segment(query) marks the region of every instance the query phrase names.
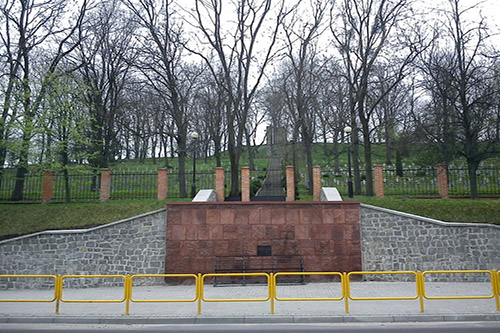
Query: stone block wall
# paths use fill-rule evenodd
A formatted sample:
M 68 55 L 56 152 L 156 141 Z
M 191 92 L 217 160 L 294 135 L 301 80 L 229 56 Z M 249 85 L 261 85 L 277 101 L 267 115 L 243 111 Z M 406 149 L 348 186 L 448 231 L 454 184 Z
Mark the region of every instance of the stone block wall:
M 481 224 L 448 223 L 370 206 L 347 203 L 286 203 L 267 203 L 229 203 L 221 205 L 224 209 L 217 211 L 215 203 L 206 203 L 180 212 L 177 206 L 191 204 L 169 204 L 168 232 L 166 211 L 162 210 L 86 230 L 78 230 L 43 232 L 0 242 L 0 274 L 59 274 L 63 275 L 158 274 L 167 272 L 182 273 L 213 272 L 213 256 L 218 255 L 256 255 L 257 245 L 271 245 L 273 254 L 303 254 L 307 270 L 338 271 L 362 270 L 366 271 L 469 270 L 500 269 L 500 226 Z M 29 279 L 0 279 L 0 288 L 35 288 L 50 287 L 52 280 Z M 71 286 L 102 286 L 123 283 L 118 279 L 72 279 Z M 488 276 L 467 274 L 458 278 L 484 282 Z M 453 280 L 458 276 L 431 275 L 425 280 Z M 133 285 L 162 283 L 158 280 L 137 279 Z M 172 239 L 166 244 L 165 233 Z M 383 275 L 386 280 L 392 276 Z M 355 224 L 359 216 L 360 224 Z M 237 210 L 229 209 L 238 206 Z
M 500 269 L 500 226 L 487 224 L 457 223 L 448 223 L 404 213 L 366 205 L 360 205 L 363 271 L 386 271 L 467 270 L 485 270 Z M 460 277 L 461 281 L 466 279 L 474 281 L 489 280 L 488 276 L 484 274 L 467 274 Z M 449 280 L 460 276 L 456 275 L 447 276 L 436 274 L 428 277 L 434 280 Z
M 271 246 L 272 255 L 303 255 L 305 271 L 352 271 L 361 269 L 360 231 L 359 220 L 359 202 L 324 202 L 320 203 L 296 202 L 240 202 L 236 203 L 227 202 L 218 204 L 206 203 L 168 203 L 167 208 L 167 240 L 166 273 L 213 273 L 215 256 L 256 256 L 258 246 Z
M 80 275 L 141 274 L 159 274 L 164 273 L 165 247 L 166 214 L 165 209 L 158 211 L 86 230 L 54 231 L 43 232 L 0 242 L 0 274 Z M 53 280 L 46 281 L 38 279 L 13 279 L 9 282 L 11 287 L 27 288 L 42 287 Z M 71 279 L 70 283 L 80 286 L 90 286 L 123 283 L 118 279 Z M 0 279 L 0 288 L 7 287 L 5 279 Z M 147 279 L 141 279 L 134 284 L 148 283 Z

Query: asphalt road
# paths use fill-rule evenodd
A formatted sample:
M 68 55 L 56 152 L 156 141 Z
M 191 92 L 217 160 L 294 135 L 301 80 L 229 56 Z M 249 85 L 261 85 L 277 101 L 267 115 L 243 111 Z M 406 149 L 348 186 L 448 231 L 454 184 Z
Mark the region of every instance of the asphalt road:
M 500 322 L 435 322 L 431 323 L 353 323 L 331 324 L 205 324 L 161 325 L 88 325 L 56 324 L 0 324 L 0 332 L 18 333 L 39 332 L 56 332 L 60 333 L 64 332 L 79 333 L 100 332 L 113 333 L 137 331 L 138 332 L 237 332 L 241 333 L 268 332 L 347 332 L 351 333 L 358 332 L 393 332 L 418 333 L 422 332 L 459 333 L 479 332 L 480 333 L 495 333 L 500 332 Z

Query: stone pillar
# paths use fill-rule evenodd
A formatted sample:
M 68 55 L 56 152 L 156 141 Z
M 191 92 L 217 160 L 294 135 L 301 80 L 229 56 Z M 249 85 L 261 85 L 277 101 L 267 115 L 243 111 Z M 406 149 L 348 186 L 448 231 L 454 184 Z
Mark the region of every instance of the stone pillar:
M 448 185 L 448 172 L 447 165 L 445 164 L 440 164 L 436 165 L 437 182 L 438 190 L 439 194 L 442 199 L 447 199 L 449 198 Z
M 46 171 L 44 174 L 42 182 L 42 203 L 45 204 L 49 203 L 52 199 L 53 195 L 54 183 L 54 175 L 53 171 Z
M 314 166 L 313 169 L 313 201 L 320 201 L 321 187 L 321 168 L 318 166 Z
M 374 172 L 374 181 L 375 195 L 378 197 L 384 197 L 384 174 L 383 165 L 379 164 L 377 164 L 373 166 Z
M 242 167 L 241 170 L 241 199 L 243 202 L 248 201 L 250 201 L 250 168 L 248 167 Z
M 101 174 L 100 193 L 100 201 L 103 202 L 108 201 L 110 197 L 111 189 L 111 170 L 107 168 L 101 170 Z
M 158 180 L 157 199 L 160 200 L 164 200 L 167 198 L 168 188 L 168 184 L 167 180 L 168 180 L 167 174 L 168 172 L 166 168 L 160 168 L 162 169 L 158 169 Z
M 224 183 L 224 179 L 225 175 L 224 174 L 224 168 L 222 167 L 217 167 L 215 171 L 216 173 L 215 180 L 216 200 L 218 202 L 223 202 L 225 198 L 225 194 L 224 192 L 225 188 Z
M 286 169 L 286 201 L 295 201 L 295 184 L 294 167 L 292 166 L 287 166 Z

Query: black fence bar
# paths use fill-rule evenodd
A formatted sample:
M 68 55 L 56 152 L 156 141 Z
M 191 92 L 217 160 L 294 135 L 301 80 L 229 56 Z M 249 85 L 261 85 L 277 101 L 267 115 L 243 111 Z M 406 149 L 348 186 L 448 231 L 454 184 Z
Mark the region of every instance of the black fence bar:
M 94 173 L 90 171 L 80 172 L 69 172 L 67 176 L 61 171 L 54 174 L 54 190 L 52 200 L 54 202 L 71 202 L 94 201 L 98 201 L 100 193 L 100 173 Z
M 480 167 L 476 173 L 478 189 L 478 196 L 500 196 L 500 168 L 496 167 Z M 468 170 L 465 168 L 451 168 L 448 170 L 449 178 L 449 196 L 470 196 L 471 194 Z
M 24 176 L 23 198 L 20 202 L 41 202 L 42 198 L 42 185 L 43 173 L 33 173 L 29 172 Z M 4 170 L 2 175 L 0 179 L 0 201 L 12 201 L 12 195 L 16 182 L 16 178 L 15 169 L 9 170 Z
M 196 187 L 197 191 L 204 189 L 215 189 L 215 170 L 212 172 L 196 172 Z M 181 190 L 180 173 L 168 173 L 168 189 L 167 198 L 182 198 L 181 194 Z M 193 172 L 185 172 L 185 183 L 186 197 L 191 197 L 191 191 L 193 179 Z
M 152 172 L 116 173 L 111 173 L 111 189 L 110 198 L 111 200 L 130 199 L 155 199 L 157 196 L 158 176 L 157 172 L 153 173 Z
M 322 175 L 321 179 L 323 187 L 335 187 L 343 197 L 348 197 L 348 189 L 347 185 L 349 172 L 347 168 L 338 170 L 329 169 L 328 167 L 322 167 Z M 367 183 L 365 174 L 362 171 L 361 178 L 361 195 L 366 195 L 366 187 Z M 354 174 L 353 176 L 353 185 L 354 183 Z M 373 169 L 372 172 L 373 175 Z
M 439 195 L 437 183 L 436 170 L 433 168 L 421 168 L 419 169 L 404 169 L 402 174 L 398 175 L 396 169 L 384 169 L 384 193 L 388 196 L 406 196 L 410 197 L 415 196 L 434 196 L 438 197 Z
M 384 191 L 386 196 L 417 197 L 422 196 L 439 197 L 436 173 L 435 168 L 423 168 L 403 169 L 403 175 L 398 175 L 395 169 L 387 168 L 384 172 Z M 71 202 L 98 201 L 100 191 L 100 171 L 95 174 L 89 169 L 80 171 L 70 170 L 67 179 L 63 172 L 59 171 L 54 174 L 54 183 L 53 202 L 63 202 L 67 201 L 69 189 L 69 198 Z M 127 170 L 129 171 L 112 171 L 111 200 L 130 199 L 155 199 L 157 195 L 158 174 L 156 170 L 140 171 Z M 483 197 L 495 197 L 500 196 L 500 167 L 481 167 L 477 172 L 478 194 Z M 453 197 L 467 197 L 471 195 L 468 172 L 466 168 L 449 168 L 449 195 Z M 343 169 L 334 171 L 325 166 L 322 170 L 322 187 L 336 187 L 343 197 L 347 196 L 348 169 Z M 22 202 L 41 202 L 43 173 L 33 171 L 26 174 Z M 0 202 L 7 202 L 11 201 L 16 179 L 15 169 L 4 169 L 0 180 Z M 196 189 L 215 189 L 215 170 L 196 172 Z M 168 189 L 167 198 L 181 198 L 180 185 L 180 174 L 176 172 L 168 172 Z M 262 184 L 267 174 L 267 169 L 251 170 L 251 195 L 255 194 Z M 192 172 L 186 172 L 184 176 L 186 193 L 186 198 L 191 197 Z M 225 170 L 225 195 L 229 195 L 231 184 L 230 170 Z M 296 171 L 296 177 L 304 182 L 307 176 Z M 366 181 L 362 175 L 362 194 L 366 194 Z M 238 176 L 239 180 L 241 175 L 239 170 Z

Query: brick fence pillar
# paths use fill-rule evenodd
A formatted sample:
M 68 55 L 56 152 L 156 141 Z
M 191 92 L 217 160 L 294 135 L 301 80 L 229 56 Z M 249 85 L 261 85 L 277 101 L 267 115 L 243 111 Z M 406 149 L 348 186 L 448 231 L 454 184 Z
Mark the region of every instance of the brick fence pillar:
M 157 199 L 160 200 L 164 200 L 167 198 L 168 186 L 168 181 L 167 183 L 168 178 L 167 174 L 168 172 L 166 168 L 160 168 L 162 169 L 158 169 L 158 180 Z
M 448 169 L 446 164 L 439 164 L 437 165 L 436 166 L 437 182 L 438 190 L 439 194 L 442 199 L 447 199 L 449 198 L 448 185 Z
M 225 197 L 224 190 L 225 189 L 224 184 L 224 176 L 225 178 L 224 172 L 224 168 L 222 167 L 217 167 L 215 171 L 216 173 L 215 181 L 216 199 L 217 202 L 223 202 Z
M 318 166 L 314 166 L 313 169 L 313 201 L 320 201 L 321 187 L 321 168 Z
M 379 164 L 377 164 L 373 166 L 374 172 L 374 179 L 375 195 L 378 197 L 384 197 L 384 174 L 383 165 Z
M 286 166 L 286 201 L 295 201 L 295 184 L 294 167 L 292 166 Z
M 107 168 L 101 170 L 101 174 L 100 193 L 100 201 L 103 202 L 108 201 L 110 197 L 111 189 L 111 170 Z
M 248 167 L 242 167 L 241 170 L 241 200 L 244 201 L 250 201 L 250 168 Z
M 53 171 L 46 171 L 44 174 L 42 182 L 42 203 L 45 204 L 49 203 L 52 200 L 54 187 L 54 175 Z

